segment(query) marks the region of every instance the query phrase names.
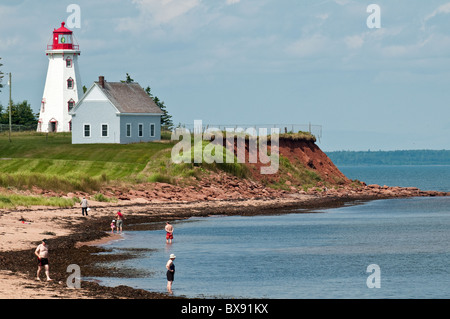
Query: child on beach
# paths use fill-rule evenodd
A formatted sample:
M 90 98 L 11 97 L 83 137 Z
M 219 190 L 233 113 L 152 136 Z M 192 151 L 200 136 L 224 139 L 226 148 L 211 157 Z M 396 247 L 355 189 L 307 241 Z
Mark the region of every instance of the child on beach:
M 115 224 L 115 220 L 112 220 L 110 227 L 111 225 L 111 233 L 114 233 L 114 230 L 116 226 Z

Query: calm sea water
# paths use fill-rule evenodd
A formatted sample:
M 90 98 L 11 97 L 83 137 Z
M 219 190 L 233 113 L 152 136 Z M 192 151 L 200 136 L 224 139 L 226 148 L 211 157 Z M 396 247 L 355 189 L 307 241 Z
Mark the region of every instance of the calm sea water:
M 393 199 L 363 202 L 338 208 L 306 212 L 301 210 L 287 215 L 244 217 L 239 216 L 223 217 L 195 218 L 175 223 L 175 241 L 171 244 L 166 244 L 164 231 L 125 232 L 125 239 L 106 245 L 114 251 L 129 248 L 151 248 L 155 250 L 142 255 L 138 258 L 119 262 L 111 266 L 147 270 L 150 274 L 144 278 L 129 279 L 117 278 L 96 278 L 106 285 L 126 285 L 151 291 L 166 292 L 165 265 L 170 253 L 174 253 L 177 257 L 175 261 L 176 269 L 173 294 L 191 297 L 251 298 L 295 299 L 302 298 L 450 298 L 450 247 L 450 197 L 423 198 Z M 366 167 L 356 168 L 340 168 L 347 176 L 372 183 L 391 185 L 399 185 L 394 179 L 378 180 L 384 173 L 383 168 L 376 173 L 373 168 Z M 420 178 L 416 167 L 411 167 L 410 179 L 400 186 L 416 186 L 423 188 L 420 183 L 429 183 Z M 450 190 L 450 177 L 434 188 L 431 182 L 429 189 Z M 426 167 L 429 176 L 442 176 L 442 167 Z M 369 283 L 379 283 L 379 288 L 369 288 L 367 282 L 370 276 Z M 368 265 L 377 265 L 378 271 L 368 270 Z M 368 181 L 364 175 L 373 176 L 374 180 Z M 393 174 L 386 174 L 389 179 Z
M 357 179 L 365 182 L 368 184 L 375 184 L 391 186 L 412 187 L 417 187 L 423 190 L 450 191 L 450 165 L 417 165 L 385 166 L 340 166 L 339 168 L 349 179 Z

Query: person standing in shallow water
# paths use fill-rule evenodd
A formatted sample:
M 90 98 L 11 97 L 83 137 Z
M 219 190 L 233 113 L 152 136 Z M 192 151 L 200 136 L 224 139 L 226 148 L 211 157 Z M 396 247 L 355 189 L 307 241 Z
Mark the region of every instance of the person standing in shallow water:
M 166 222 L 165 230 L 166 232 L 166 243 L 172 243 L 173 237 L 173 232 L 174 230 L 172 225 L 168 222 Z
M 119 209 L 116 215 L 116 232 L 118 233 L 122 233 L 122 229 L 124 216 L 120 210 Z
M 167 263 L 166 264 L 167 274 L 166 272 L 167 280 L 167 289 L 169 294 L 171 294 L 173 293 L 172 289 L 172 285 L 174 280 L 175 268 L 175 266 L 173 262 L 176 257 L 174 254 L 171 254 Z

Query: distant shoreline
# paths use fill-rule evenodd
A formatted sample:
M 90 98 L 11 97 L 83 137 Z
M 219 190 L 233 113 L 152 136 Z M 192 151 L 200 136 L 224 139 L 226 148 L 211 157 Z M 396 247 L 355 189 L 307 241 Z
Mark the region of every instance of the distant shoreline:
M 450 165 L 450 150 L 406 150 L 384 151 L 369 151 L 330 151 L 328 152 L 324 151 L 336 166 L 345 165 Z

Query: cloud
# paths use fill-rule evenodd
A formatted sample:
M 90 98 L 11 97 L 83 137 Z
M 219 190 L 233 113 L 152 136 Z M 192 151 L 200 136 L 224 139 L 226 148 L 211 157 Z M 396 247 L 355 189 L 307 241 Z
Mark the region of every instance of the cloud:
M 10 47 L 14 47 L 18 46 L 21 42 L 21 38 L 18 36 L 14 36 L 16 37 L 0 38 L 0 51 L 5 51 L 9 49 Z
M 342 6 L 343 6 L 349 3 L 351 1 L 347 0 L 334 0 L 334 2 Z
M 25 0 L 2 0 L 2 4 L 1 2 L 0 6 L 19 6 L 23 4 Z
M 430 14 L 425 17 L 425 22 L 435 17 L 436 15 L 441 14 L 446 14 L 450 13 L 450 2 L 445 4 L 444 4 L 440 6 L 436 9 Z
M 139 11 L 139 17 L 128 17 L 121 19 L 118 28 L 121 31 L 138 31 L 142 30 L 142 26 L 148 27 L 149 25 L 154 27 L 167 25 L 176 21 L 183 16 L 184 16 L 189 12 L 200 5 L 200 0 L 133 0 L 133 2 L 137 7 Z
M 345 43 L 349 49 L 357 49 L 362 47 L 364 43 L 364 34 L 360 34 L 362 35 L 357 35 L 349 36 L 345 37 L 344 40 Z
M 240 2 L 240 0 L 226 0 L 226 4 L 229 5 L 235 4 Z
M 286 49 L 287 53 L 294 55 L 298 57 L 305 57 L 312 56 L 324 51 L 327 47 L 327 43 L 329 43 L 329 39 L 324 36 L 320 34 L 314 34 L 308 37 L 303 37 L 296 41 L 290 44 Z
M 315 17 L 321 20 L 327 20 L 329 18 L 329 14 L 327 13 L 319 13 L 321 14 L 316 14 L 316 16 Z

